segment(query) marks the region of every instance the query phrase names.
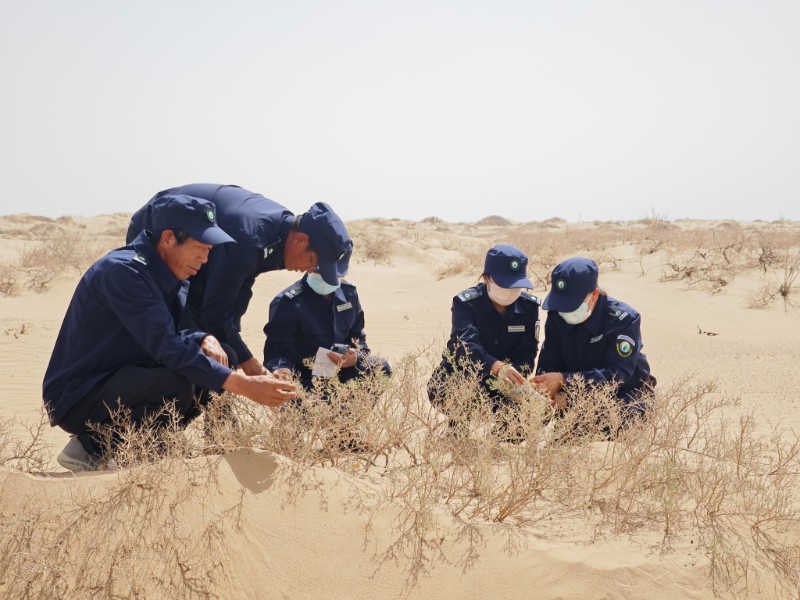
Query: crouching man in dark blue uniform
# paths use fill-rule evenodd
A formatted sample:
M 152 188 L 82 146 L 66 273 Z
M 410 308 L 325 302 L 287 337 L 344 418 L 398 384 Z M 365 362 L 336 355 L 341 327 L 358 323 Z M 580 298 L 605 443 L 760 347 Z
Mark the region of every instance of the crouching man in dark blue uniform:
M 340 383 L 363 377 L 366 373 L 378 370 L 388 376 L 392 374 L 388 362 L 383 358 L 372 356 L 366 339 L 364 315 L 355 285 L 340 279 L 337 285 L 330 285 L 316 272 L 304 276 L 275 297 L 269 306 L 269 320 L 265 327 L 264 365 L 278 377 L 291 378 L 293 372 L 307 390 L 313 389 L 314 376 L 311 369 L 304 363 L 305 359 L 313 359 L 319 348 L 329 349 L 327 357 L 339 367 L 337 376 Z M 341 275 L 346 271 L 347 263 L 340 263 Z M 335 351 L 331 350 L 337 345 L 341 346 Z
M 484 396 L 489 399 L 495 412 L 502 407 L 515 408 L 516 402 L 498 390 L 497 379 L 507 386 L 525 385 L 527 375 L 532 373 L 538 349 L 539 299 L 523 290 L 534 288 L 526 274 L 527 256 L 518 248 L 507 245 L 498 245 L 487 251 L 482 283 L 465 290 L 453 298 L 451 334 L 441 364 L 434 370 L 427 387 L 429 399 L 433 405 L 445 410 L 445 399 L 450 377 L 455 371 L 471 363 L 477 371 Z
M 179 194 L 207 200 L 214 205 L 219 226 L 238 243 L 220 245 L 212 250 L 206 263 L 190 279 L 188 305 L 192 325 L 209 333 L 233 348 L 239 359 L 241 368 L 248 376 L 265 373 L 262 363 L 254 356 L 241 337 L 241 318 L 248 308 L 255 279 L 261 273 L 283 269 L 310 273 L 316 270 L 329 285 L 338 284 L 336 263 L 352 253 L 352 242 L 341 219 L 326 203 L 316 202 L 307 212 L 296 216 L 285 207 L 261 195 L 233 185 L 207 184 L 190 184 L 160 192 L 132 216 L 127 237 L 129 244 L 143 229 L 152 229 L 151 207 L 163 196 Z
M 553 407 L 562 410 L 568 407 L 571 384 L 578 377 L 589 384 L 612 383 L 616 385 L 616 395 L 621 404 L 623 420 L 643 415 L 647 409 L 647 394 L 656 384 L 645 355 L 642 351 L 641 320 L 639 313 L 626 304 L 610 297 L 598 287 L 598 266 L 588 258 L 576 257 L 560 262 L 552 272 L 552 287 L 542 306 L 549 312 L 546 320 L 544 341 L 537 368 L 537 375 L 530 380 L 547 393 Z
M 206 332 L 178 327 L 187 298 L 188 278 L 196 274 L 207 260 L 213 245 L 231 245 L 234 240 L 217 225 L 215 206 L 208 201 L 181 195 L 164 195 L 151 206 L 152 231 L 143 231 L 127 246 L 110 252 L 88 269 L 79 282 L 62 324 L 43 382 L 43 398 L 51 423 L 74 435 L 56 460 L 65 468 L 78 471 L 100 468 L 103 449 L 90 425 L 113 425 L 113 414 L 122 408 L 127 409 L 134 424 L 141 424 L 172 401 L 185 424 L 199 414 L 199 405 L 208 401 L 210 391 L 228 390 L 264 405 L 277 406 L 295 396 L 295 386 L 268 375 L 250 376 L 235 372 L 236 354 Z

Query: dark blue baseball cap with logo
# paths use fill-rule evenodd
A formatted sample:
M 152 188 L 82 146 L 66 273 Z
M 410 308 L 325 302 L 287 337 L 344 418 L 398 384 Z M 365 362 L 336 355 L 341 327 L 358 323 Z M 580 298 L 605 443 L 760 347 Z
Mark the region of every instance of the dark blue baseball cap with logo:
M 533 284 L 527 276 L 526 271 L 528 260 L 527 256 L 519 249 L 510 245 L 496 245 L 488 250 L 485 260 L 484 274 L 489 274 L 494 282 L 502 288 L 522 288 L 533 289 Z
M 317 254 L 318 262 L 317 270 L 325 282 L 331 285 L 339 285 L 339 272 L 343 269 L 345 273 L 349 264 L 349 258 L 352 252 L 353 244 L 342 221 L 329 205 L 323 202 L 317 202 L 305 213 L 299 216 L 298 229 L 308 235 L 310 245 Z
M 205 244 L 220 244 L 236 241 L 217 225 L 215 205 L 207 200 L 185 195 L 165 195 L 152 202 L 151 209 L 152 226 L 154 231 L 173 230 L 183 230 L 192 238 Z
M 596 289 L 598 284 L 598 267 L 593 260 L 582 257 L 575 257 L 563 261 L 554 268 L 551 277 L 552 287 L 544 301 L 543 306 L 544 310 L 554 310 L 558 312 L 572 312 L 580 306 L 588 294 Z

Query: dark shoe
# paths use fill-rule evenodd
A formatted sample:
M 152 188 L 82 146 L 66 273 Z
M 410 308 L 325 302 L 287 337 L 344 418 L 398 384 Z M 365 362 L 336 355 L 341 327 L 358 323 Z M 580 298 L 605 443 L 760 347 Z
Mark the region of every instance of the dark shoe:
M 102 464 L 101 458 L 86 451 L 76 435 L 72 435 L 70 440 L 58 456 L 56 461 L 64 468 L 75 472 L 88 471 L 95 471 L 101 468 Z

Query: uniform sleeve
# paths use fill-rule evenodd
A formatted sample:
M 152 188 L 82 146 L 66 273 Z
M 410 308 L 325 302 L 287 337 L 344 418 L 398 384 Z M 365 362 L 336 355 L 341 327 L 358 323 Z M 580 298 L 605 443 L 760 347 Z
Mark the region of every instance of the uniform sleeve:
M 261 259 L 260 249 L 241 244 L 222 244 L 214 250 L 220 253 L 210 262 L 205 287 L 201 316 L 204 329 L 233 348 L 241 364 L 254 356 L 241 338 L 240 328 L 241 317 L 246 311 L 252 296 L 252 289 Z
M 103 280 L 102 293 L 124 327 L 149 355 L 164 366 L 181 374 L 194 384 L 206 389 L 220 391 L 231 370 L 206 356 L 196 341 L 200 332 L 178 332 L 171 314 L 162 296 L 134 266 L 119 264 L 114 266 Z
M 561 337 L 557 331 L 554 319 L 558 318 L 555 313 L 549 313 L 545 322 L 545 333 L 541 351 L 536 371 L 537 374 L 552 372 L 563 372 L 565 367 L 561 359 Z
M 467 302 L 462 302 L 457 299 L 453 301 L 451 310 L 452 316 L 452 328 L 450 341 L 455 347 L 450 349 L 454 352 L 456 359 L 468 358 L 481 364 L 485 376 L 491 375 L 491 366 L 497 359 L 486 351 L 480 340 L 480 334 L 473 307 Z
M 614 381 L 622 385 L 633 377 L 641 350 L 641 336 L 640 329 L 641 317 L 637 315 L 618 328 L 605 335 L 606 345 L 605 355 L 602 367 L 576 373 L 565 373 L 565 378 L 569 379 L 573 375 L 580 374 L 588 383 L 600 383 Z
M 623 384 L 632 379 L 642 350 L 641 316 L 637 315 L 623 323 L 621 327 L 606 335 L 606 354 L 604 363 L 602 368 L 587 372 L 582 374 L 587 381 L 595 382 L 614 381 Z
M 371 352 L 367 343 L 365 329 L 365 316 L 358 297 L 356 296 L 353 301 L 356 312 L 356 318 L 348 333 L 348 338 L 351 342 L 351 344 L 355 344 L 358 346 L 360 354 L 365 355 L 369 355 Z
M 264 328 L 266 339 L 264 349 L 264 366 L 271 371 L 282 368 L 293 369 L 296 364 L 301 364 L 304 357 L 298 356 L 296 348 L 300 330 L 297 312 L 298 308 L 295 303 L 282 296 L 271 301 L 269 313 L 269 319 Z

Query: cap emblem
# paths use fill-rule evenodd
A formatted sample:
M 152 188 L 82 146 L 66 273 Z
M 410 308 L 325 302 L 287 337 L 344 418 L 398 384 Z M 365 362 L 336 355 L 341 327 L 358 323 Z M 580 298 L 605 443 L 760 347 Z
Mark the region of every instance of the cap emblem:
M 515 272 L 519 270 L 521 266 L 521 264 L 519 260 L 514 258 L 509 261 L 509 267 L 512 272 Z
M 560 279 L 556 281 L 556 288 L 559 290 L 564 290 L 567 286 L 566 282 L 564 279 Z
M 213 223 L 214 221 L 215 223 L 215 213 L 213 209 L 209 207 L 206 211 L 206 215 L 209 221 Z

